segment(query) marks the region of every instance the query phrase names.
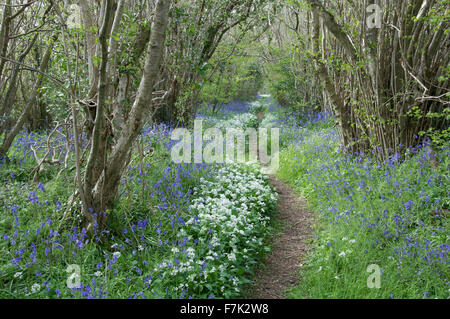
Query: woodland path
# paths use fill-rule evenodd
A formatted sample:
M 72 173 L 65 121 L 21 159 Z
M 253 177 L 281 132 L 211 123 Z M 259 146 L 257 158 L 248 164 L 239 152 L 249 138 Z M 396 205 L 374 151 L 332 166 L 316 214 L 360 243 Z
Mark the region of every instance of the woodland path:
M 299 271 L 308 253 L 310 244 L 310 240 L 313 236 L 313 214 L 307 209 L 304 201 L 294 192 L 290 186 L 273 176 L 269 177 L 279 196 L 278 207 L 278 213 L 276 217 L 281 225 L 281 229 L 279 233 L 275 234 L 272 244 L 271 252 L 266 257 L 263 266 L 257 270 L 255 278 L 253 291 L 251 297 L 257 299 L 283 299 L 287 290 L 297 284 L 300 280 Z
M 299 271 L 308 254 L 310 246 L 310 242 L 313 236 L 313 213 L 307 209 L 305 201 L 299 197 L 289 185 L 281 181 L 272 174 L 269 175 L 271 183 L 279 194 L 277 219 L 281 226 L 279 232 L 275 234 L 271 244 L 272 248 L 270 253 L 266 257 L 264 263 L 261 268 L 256 271 L 252 293 L 249 295 L 253 299 L 284 299 L 286 292 L 300 281 Z M 258 119 L 262 115 L 258 113 Z

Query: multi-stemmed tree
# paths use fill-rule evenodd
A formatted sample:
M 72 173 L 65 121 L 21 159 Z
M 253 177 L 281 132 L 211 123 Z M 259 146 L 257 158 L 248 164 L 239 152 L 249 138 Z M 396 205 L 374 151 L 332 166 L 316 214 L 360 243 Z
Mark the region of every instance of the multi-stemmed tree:
M 308 30 L 312 35 L 312 53 L 316 60 L 317 72 L 332 103 L 340 125 L 342 141 L 344 145 L 355 151 L 367 151 L 378 147 L 380 158 L 385 158 L 389 153 L 398 152 L 406 146 L 412 146 L 422 141 L 418 137 L 422 134 L 434 131 L 439 132 L 441 137 L 448 137 L 449 85 L 449 11 L 446 1 L 426 0 L 391 1 L 382 0 L 348 1 L 331 1 L 326 4 L 318 0 L 307 0 L 312 14 L 312 29 Z

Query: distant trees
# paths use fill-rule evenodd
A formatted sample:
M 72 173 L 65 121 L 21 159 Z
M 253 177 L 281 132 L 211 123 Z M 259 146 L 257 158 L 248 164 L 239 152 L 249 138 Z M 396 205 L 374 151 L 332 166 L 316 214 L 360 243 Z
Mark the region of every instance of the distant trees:
M 263 87 L 264 83 L 263 67 L 258 57 L 253 54 L 255 50 L 254 43 L 249 43 L 245 40 L 239 45 L 231 41 L 226 40 L 219 48 L 211 62 L 214 67 L 208 71 L 209 75 L 204 78 L 200 92 L 199 101 L 212 107 L 213 113 L 219 110 L 221 106 L 231 101 L 236 100 L 246 101 L 254 98 L 260 91 Z
M 302 12 L 296 8 L 288 5 L 286 1 L 276 1 L 260 9 L 260 18 L 257 25 L 243 34 L 238 30 L 230 33 L 221 44 L 210 63 L 214 71 L 203 84 L 200 97 L 204 101 L 214 106 L 234 98 L 246 99 L 260 90 L 270 93 L 275 100 L 285 107 L 287 111 L 310 111 L 313 106 L 317 110 L 322 109 L 324 97 L 320 83 L 316 78 L 313 60 L 310 53 L 311 41 L 304 31 L 308 29 L 306 16 L 306 12 Z M 234 44 L 235 40 L 241 38 L 238 45 Z
M 307 112 L 313 109 L 320 111 L 326 108 L 326 105 L 320 82 L 316 77 L 313 60 L 310 53 L 311 45 L 311 41 L 304 31 L 309 29 L 310 23 L 307 17 L 307 12 L 301 11 L 296 6 L 285 5 L 272 14 L 269 32 L 267 32 L 265 41 L 263 42 L 262 49 L 263 59 L 266 70 L 267 81 L 266 85 L 274 99 L 289 111 L 303 112 Z
M 190 1 L 180 0 L 175 2 L 175 6 L 170 21 L 170 33 L 168 37 L 168 49 L 165 66 L 162 70 L 162 78 L 166 80 L 158 85 L 158 90 L 167 93 L 162 100 L 167 106 L 160 109 L 155 118 L 161 121 L 185 124 L 189 124 L 195 113 L 199 102 L 198 97 L 202 81 L 209 77 L 210 70 L 221 71 L 209 63 L 219 46 L 231 31 L 235 34 L 234 41 L 239 42 L 245 34 L 264 20 L 264 15 L 260 14 L 265 7 L 272 2 L 265 0 L 208 0 Z

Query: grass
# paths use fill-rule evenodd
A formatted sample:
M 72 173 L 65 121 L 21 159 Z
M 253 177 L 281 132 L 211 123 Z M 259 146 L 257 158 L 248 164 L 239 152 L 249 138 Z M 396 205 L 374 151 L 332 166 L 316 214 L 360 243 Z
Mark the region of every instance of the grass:
M 445 148 L 437 154 L 438 167 L 432 167 L 432 154 L 427 146 L 410 150 L 405 156 L 394 156 L 386 163 L 378 163 L 365 154 L 349 155 L 342 151 L 337 134 L 329 120 L 323 120 L 316 124 L 304 127 L 292 126 L 284 131 L 284 140 L 291 140 L 281 153 L 279 177 L 308 199 L 309 206 L 317 213 L 318 219 L 313 251 L 307 264 L 301 271 L 302 282 L 290 292 L 289 297 L 294 298 L 448 298 L 450 274 L 448 264 L 449 217 L 448 212 L 450 204 L 449 189 L 449 147 Z M 380 270 L 380 288 L 369 288 L 368 282 L 374 282 L 374 270 Z M 376 265 L 374 269 L 367 268 L 371 265 Z

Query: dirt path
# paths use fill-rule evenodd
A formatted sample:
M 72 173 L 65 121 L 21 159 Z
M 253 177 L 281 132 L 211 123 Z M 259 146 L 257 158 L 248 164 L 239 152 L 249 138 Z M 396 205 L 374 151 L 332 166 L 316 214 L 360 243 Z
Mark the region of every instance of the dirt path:
M 288 184 L 282 182 L 273 176 L 270 176 L 271 183 L 276 187 L 276 191 L 280 196 L 278 204 L 278 213 L 277 218 L 282 225 L 281 233 L 277 234 L 272 243 L 272 250 L 266 257 L 265 263 L 257 272 L 255 280 L 255 285 L 251 297 L 257 299 L 281 299 L 285 298 L 283 295 L 289 288 L 299 283 L 299 271 L 307 255 L 309 247 L 309 242 L 313 235 L 313 217 L 312 213 L 308 211 L 303 200 L 294 192 Z
M 277 219 L 281 225 L 281 231 L 275 235 L 272 244 L 272 250 L 266 257 L 265 261 L 256 272 L 253 288 L 249 298 L 256 299 L 283 299 L 285 294 L 288 289 L 296 285 L 300 281 L 299 271 L 308 254 L 310 240 L 313 236 L 313 215 L 306 207 L 306 203 L 293 190 L 289 185 L 277 179 L 273 174 L 269 174 L 271 183 L 275 188 L 279 195 Z M 270 157 L 258 151 L 258 160 L 262 165 L 264 170 L 270 162 Z M 257 115 L 259 122 L 265 117 L 265 112 L 262 112 Z

